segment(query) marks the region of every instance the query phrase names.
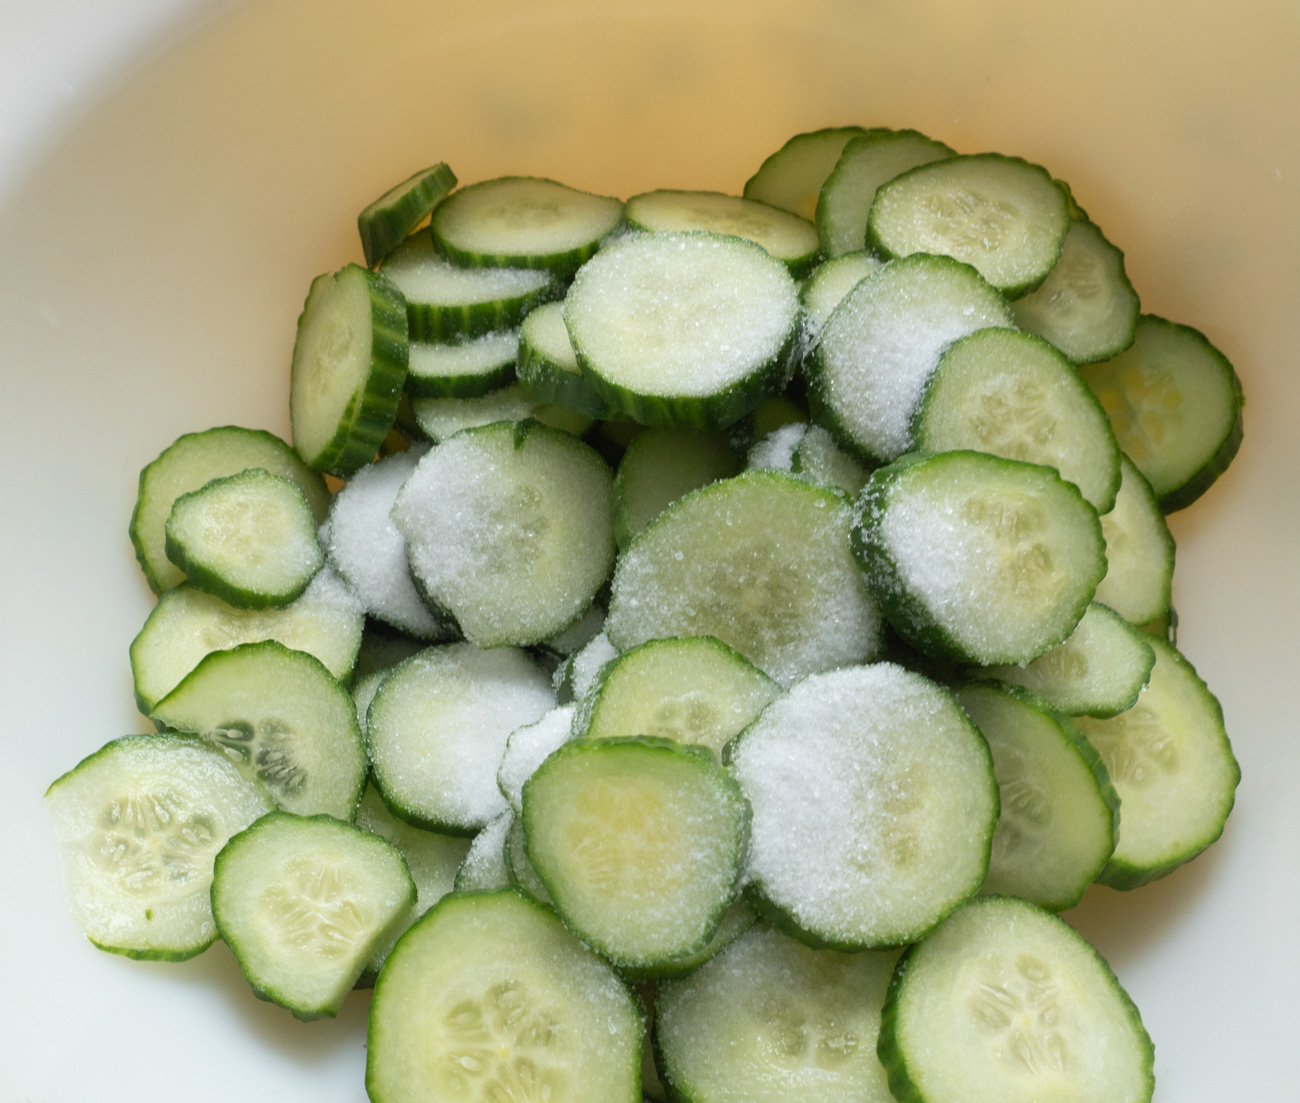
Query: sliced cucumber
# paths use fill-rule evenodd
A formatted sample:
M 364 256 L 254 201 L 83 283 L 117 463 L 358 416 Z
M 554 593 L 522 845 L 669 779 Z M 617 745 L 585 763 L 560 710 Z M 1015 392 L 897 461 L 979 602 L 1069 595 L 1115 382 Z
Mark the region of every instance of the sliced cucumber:
M 619 971 L 625 979 L 635 983 L 685 976 L 693 972 L 741 936 L 758 922 L 758 914 L 742 894 L 735 900 L 723 915 L 713 935 L 703 948 L 684 957 L 646 967 L 624 967 Z
M 521 326 L 516 371 L 520 383 L 537 401 L 561 406 L 590 417 L 600 418 L 614 416 L 607 403 L 596 394 L 582 372 L 563 320 L 563 303 L 546 303 L 530 313 Z
M 615 659 L 618 653 L 603 630 L 581 649 L 573 654 L 556 672 L 556 684 L 561 700 L 566 702 L 580 702 L 587 696 L 605 665 Z
M 301 595 L 324 562 L 310 505 L 298 484 L 257 467 L 211 482 L 176 499 L 165 528 L 167 557 L 183 571 L 191 585 L 240 608 L 261 608 L 286 605 Z
M 730 767 L 754 811 L 747 886 L 762 910 L 797 937 L 813 945 L 852 951 L 914 942 L 977 889 L 985 877 L 998 809 L 998 793 L 988 746 L 949 692 L 898 665 L 882 663 L 809 676 L 771 704 L 730 748 Z
M 278 812 L 267 815 L 229 841 L 216 858 L 211 902 L 217 926 L 257 996 L 289 1008 L 297 1018 L 306 1020 L 335 1015 L 364 968 L 375 946 L 383 943 L 405 922 L 417 894 L 404 858 L 392 843 L 326 815 L 304 817 Z
M 518 385 L 510 385 L 476 398 L 418 398 L 412 401 L 413 414 L 421 431 L 437 444 L 465 429 L 503 421 L 517 422 L 532 419 L 579 437 L 592 425 L 590 416 L 542 401 Z
M 1170 609 L 1175 556 L 1175 543 L 1150 484 L 1128 457 L 1123 455 L 1121 465 L 1121 484 L 1114 508 L 1101 519 L 1106 548 L 1107 570 L 1097 589 L 1096 600 L 1110 606 L 1131 623 L 1141 625 L 1165 616 Z
M 879 187 L 871 208 L 867 228 L 867 245 L 889 259 L 918 253 L 945 255 L 973 266 L 987 282 L 1013 299 L 1039 286 L 1058 262 L 1071 221 L 1067 197 L 1045 169 L 1018 158 L 989 153 L 952 157 L 922 165 Z
M 291 371 L 290 410 L 294 448 L 312 468 L 345 478 L 374 458 L 394 421 L 408 366 L 408 332 L 403 295 L 384 276 L 352 264 L 333 275 L 325 274 L 313 281 L 298 324 Z
M 811 949 L 764 925 L 753 928 L 691 976 L 661 983 L 656 994 L 655 1040 L 662 1071 L 675 1099 L 706 1103 L 894 1103 L 874 1047 L 896 952 L 848 954 Z
M 616 539 L 620 548 L 625 548 L 632 538 L 669 505 L 687 492 L 737 474 L 740 465 L 725 433 L 694 430 L 651 429 L 639 434 L 628 447 L 618 468 L 614 484 L 615 504 L 614 522 Z
M 497 771 L 498 786 L 515 814 L 521 813 L 523 786 L 545 759 L 572 737 L 575 711 L 575 705 L 569 704 L 552 710 L 533 723 L 524 725 L 510 734 Z
M 1111 420 L 1121 448 L 1149 482 L 1165 514 L 1184 508 L 1201 496 L 1227 468 L 1240 447 L 1243 433 L 1241 384 L 1228 360 L 1198 331 L 1148 314 L 1139 318 L 1134 344 L 1113 359 L 1081 368 L 1084 379 L 1096 393 Z
M 804 283 L 799 296 L 804 308 L 802 343 L 805 351 L 815 345 L 826 322 L 834 310 L 853 287 L 880 267 L 883 262 L 865 249 L 833 258 L 818 266 Z
M 616 565 L 606 625 L 609 640 L 622 651 L 658 637 L 709 635 L 721 640 L 784 686 L 807 674 L 865 660 L 874 654 L 879 640 L 879 615 L 851 555 L 847 535 L 851 511 L 836 493 L 774 472 L 748 472 L 688 494 L 669 507 L 634 539 Z
M 411 343 L 407 387 L 408 393 L 418 397 L 476 397 L 503 387 L 513 381 L 518 350 L 518 332 L 514 330 L 500 330 L 457 343 Z
M 188 737 L 165 734 L 126 737 L 109 743 L 54 782 L 44 796 L 62 858 L 74 917 L 92 943 L 104 950 L 134 958 L 179 961 L 203 952 L 216 938 L 210 903 L 213 860 L 228 839 L 271 809 L 269 799 L 216 750 Z
M 878 1048 L 894 1098 L 904 1103 L 1021 1103 L 1049 1099 L 1063 1103 L 1149 1103 L 1154 1088 L 1153 1048 L 1136 1008 L 1100 955 L 1063 921 L 1021 900 L 994 897 L 971 902 L 900 960 L 889 989 Z
M 457 178 L 445 163 L 439 163 L 412 175 L 363 209 L 358 216 L 357 224 L 367 266 L 372 268 L 385 258 L 438 204 L 457 184 Z
M 184 581 L 184 572 L 167 559 L 165 547 L 165 526 L 176 499 L 207 484 L 212 480 L 256 467 L 293 480 L 303 489 L 317 524 L 324 521 L 331 499 L 321 476 L 306 465 L 290 447 L 269 432 L 227 426 L 181 436 L 140 472 L 138 497 L 130 523 L 130 535 L 139 563 L 151 588 L 159 594 Z
M 656 738 L 580 740 L 568 743 L 552 754 L 524 785 L 522 820 L 529 857 L 566 924 L 616 965 L 644 967 L 677 959 L 705 947 L 734 897 L 748 842 L 749 808 L 736 785 L 709 752 Z
M 548 1103 L 640 1103 L 642 1019 L 635 998 L 609 967 L 569 933 L 548 909 L 510 891 L 447 896 L 400 940 L 377 983 L 368 1024 L 366 1088 L 373 1103 L 426 1103 L 433 1100 L 544 1100 Z
M 765 161 L 744 186 L 743 196 L 792 212 L 810 221 L 814 218 L 819 193 L 849 140 L 866 132 L 860 126 L 824 129 L 795 135 Z
M 505 861 L 505 842 L 515 815 L 509 808 L 493 818 L 474 838 L 466 855 L 456 874 L 454 890 L 459 893 L 489 891 L 511 887 L 510 873 Z
M 1064 640 L 1080 621 L 1106 568 L 1101 530 L 1096 514 L 1073 485 L 1062 480 L 1053 469 L 973 452 L 910 455 L 874 473 L 858 501 L 852 544 L 871 591 L 888 620 L 907 642 L 928 655 L 984 665 L 1029 662 Z
M 504 177 L 464 187 L 439 206 L 432 219 L 432 234 L 440 251 L 456 264 L 478 267 L 511 267 L 545 269 L 560 279 L 567 279 L 597 250 L 603 238 L 619 225 L 623 205 L 619 200 L 579 191 L 550 180 L 524 177 Z
M 504 853 L 510 884 L 532 898 L 549 907 L 553 905 L 553 900 L 527 854 L 525 834 L 521 817 L 515 814 L 506 835 Z
M 750 450 L 747 461 L 747 469 L 784 471 L 805 481 L 840 490 L 850 497 L 856 497 L 867 481 L 868 473 L 854 458 L 839 447 L 825 428 L 801 422 L 795 422 L 781 427 L 758 442 Z
M 367 760 L 352 698 L 317 658 L 268 639 L 208 655 L 152 710 L 151 719 L 166 727 L 198 735 L 224 750 L 250 779 L 264 787 L 278 808 L 301 815 L 323 813 L 351 821 L 365 783 Z
M 1148 638 L 1157 658 L 1149 681 L 1133 708 L 1111 719 L 1078 718 L 1078 724 L 1103 760 L 1122 802 L 1123 812 L 1116 851 L 1099 879 L 1114 888 L 1130 889 L 1164 876 L 1205 849 L 1219 837 L 1233 805 L 1240 772 L 1225 731 L 1221 707 L 1189 662 L 1172 646 L 1155 637 Z

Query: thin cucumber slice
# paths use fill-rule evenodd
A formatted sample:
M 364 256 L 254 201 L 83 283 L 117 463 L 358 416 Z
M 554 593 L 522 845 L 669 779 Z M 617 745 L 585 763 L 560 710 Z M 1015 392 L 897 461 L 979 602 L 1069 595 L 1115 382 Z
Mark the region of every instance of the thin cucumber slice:
M 367 760 L 352 698 L 317 659 L 304 652 L 291 650 L 272 640 L 242 645 L 206 656 L 151 712 L 152 720 L 171 729 L 196 734 L 223 750 L 250 779 L 264 788 L 278 808 L 297 814 L 325 813 L 344 820 L 352 820 L 365 783 Z
M 1135 341 L 1127 350 L 1110 360 L 1082 367 L 1080 373 L 1099 398 L 1111 420 L 1121 448 L 1147 479 L 1165 514 L 1184 508 L 1200 497 L 1227 468 L 1240 447 L 1243 435 L 1241 383 L 1229 362 L 1199 331 L 1148 314 L 1138 320 Z
M 989 743 L 1000 793 L 1001 809 L 983 892 L 1019 897 L 1055 912 L 1075 906 L 1103 868 L 1115 849 L 1120 803 L 1098 754 L 1066 716 L 1050 711 L 1040 699 L 1020 688 L 990 684 L 968 684 L 955 690 L 959 702 Z
M 854 286 L 878 269 L 883 262 L 865 249 L 833 258 L 818 266 L 804 283 L 800 296 L 804 309 L 802 341 L 804 349 L 810 349 L 817 341 L 825 324 L 837 306 Z
M 440 251 L 456 264 L 476 267 L 544 269 L 563 281 L 569 279 L 583 262 L 595 253 L 604 237 L 615 229 L 621 219 L 623 204 L 617 199 L 582 192 L 550 180 L 524 177 L 504 177 L 464 187 L 437 208 L 432 219 L 432 235 Z
M 820 426 L 797 422 L 781 427 L 750 448 L 746 469 L 783 471 L 805 481 L 840 490 L 850 497 L 856 497 L 868 479 L 868 472 L 861 464 L 837 445 L 828 431 Z
M 357 223 L 367 267 L 376 267 L 457 185 L 457 178 L 446 164 L 441 162 L 414 174 L 392 188 L 362 210 L 358 216 Z
M 874 473 L 858 502 L 852 545 L 871 591 L 888 620 L 906 641 L 927 655 L 984 665 L 1029 662 L 1064 640 L 1080 621 L 1106 568 L 1101 530 L 1097 515 L 1072 484 L 1061 479 L 1053 469 L 968 451 L 910 455 Z
M 384 458 L 360 470 L 333 499 L 327 552 L 331 563 L 365 607 L 368 614 L 404 632 L 426 640 L 447 640 L 459 634 L 453 618 L 443 611 L 431 609 L 424 603 L 409 574 L 406 541 L 391 520 L 390 511 L 402 486 L 412 473 L 426 449 L 416 448 Z
M 184 584 L 163 594 L 130 647 L 136 702 L 147 716 L 208 653 L 271 638 L 290 648 L 316 656 L 336 679 L 347 680 L 358 656 L 364 622 L 363 608 L 334 572 L 323 568 L 300 598 L 282 609 L 240 610 Z
M 628 447 L 619 465 L 614 483 L 615 504 L 614 529 L 618 546 L 622 549 L 656 516 L 685 493 L 736 474 L 740 465 L 725 433 L 683 429 L 651 429 L 639 434 Z
M 539 902 L 552 907 L 553 902 L 545 886 L 528 857 L 523 823 L 520 815 L 515 815 L 506 836 L 504 853 L 506 866 L 509 874 L 510 884 Z
M 737 786 L 709 752 L 658 739 L 634 738 L 572 741 L 553 753 L 524 786 L 522 819 L 528 855 L 566 925 L 616 965 L 643 967 L 677 959 L 705 947 L 734 898 L 749 839 L 749 809 Z
M 568 932 L 550 910 L 509 891 L 447 896 L 401 939 L 377 983 L 368 1024 L 366 1090 L 373 1103 L 428 1103 L 433 1100 L 544 1100 L 549 1103 L 640 1103 L 642 1019 L 635 997 L 605 962 Z
M 791 212 L 811 221 L 814 217 L 819 194 L 849 140 L 866 132 L 860 126 L 824 129 L 796 135 L 764 161 L 757 172 L 745 184 L 743 192 L 745 198 L 759 201 Z
M 615 416 L 615 412 L 593 389 L 583 374 L 563 320 L 563 302 L 543 304 L 531 312 L 521 325 L 516 371 L 520 384 L 538 401 L 562 406 L 589 417 L 600 418 Z
M 514 378 L 518 347 L 518 333 L 514 329 L 493 332 L 458 343 L 437 343 L 411 342 L 407 389 L 415 397 L 477 397 L 509 384 Z
M 722 428 L 754 409 L 765 395 L 781 390 L 788 377 L 798 318 L 797 289 L 786 268 L 759 246 L 739 238 L 697 231 L 688 233 L 632 234 L 609 244 L 579 272 L 565 300 L 564 319 L 580 364 L 592 387 L 612 406 L 642 424 L 689 428 Z
M 655 1014 L 655 994 L 656 986 L 652 981 L 636 985 L 634 991 L 645 1010 L 645 1031 L 643 1043 L 642 1066 L 642 1089 L 643 1103 L 668 1103 L 667 1093 L 655 1067 L 655 1058 L 653 1042 L 653 1030 Z
M 764 925 L 753 928 L 690 977 L 661 983 L 656 994 L 655 1041 L 662 1071 L 676 1099 L 704 1103 L 894 1103 L 875 1048 L 886 991 L 898 954 L 889 952 L 850 954 L 812 949 Z
M 634 539 L 616 565 L 606 625 L 609 640 L 622 651 L 658 637 L 710 635 L 731 647 L 784 686 L 808 674 L 866 660 L 874 654 L 879 642 L 879 615 L 848 548 L 849 508 L 836 493 L 774 472 L 749 472 L 688 494 L 669 507 Z
M 1164 876 L 1205 849 L 1219 837 L 1233 805 L 1240 772 L 1225 731 L 1221 707 L 1189 662 L 1171 645 L 1152 636 L 1147 639 L 1157 658 L 1149 681 L 1133 708 L 1111 719 L 1078 718 L 1078 725 L 1103 759 L 1124 807 L 1114 856 L 1098 879 L 1116 889 L 1131 889 Z
M 404 923 L 416 899 L 416 889 L 402 853 L 388 841 L 326 815 L 306 817 L 277 812 L 264 816 L 248 829 L 233 837 L 216 857 L 211 901 L 216 924 L 257 996 L 290 1009 L 297 1018 L 305 1020 L 334 1016 L 363 970 L 375 946 L 384 943 Z
M 413 414 L 421 431 L 437 444 L 460 431 L 503 421 L 517 422 L 532 419 L 579 437 L 591 426 L 592 417 L 561 406 L 553 405 L 540 400 L 518 385 L 510 385 L 476 398 L 417 398 L 412 401 Z
M 574 653 L 556 673 L 556 685 L 562 702 L 582 701 L 592 689 L 605 665 L 615 659 L 618 653 L 603 630 L 580 650 Z
M 509 808 L 495 816 L 475 837 L 456 875 L 454 888 L 457 893 L 490 891 L 511 887 L 510 873 L 505 861 L 505 841 L 515 815 Z
M 498 786 L 515 814 L 521 813 L 523 786 L 545 759 L 572 737 L 576 707 L 571 703 L 552 710 L 533 723 L 522 726 L 510 734 L 497 772 Z
M 429 231 L 413 234 L 389 256 L 380 270 L 404 296 L 411 342 L 432 342 L 474 337 L 517 326 L 537 304 L 557 295 L 560 290 L 548 273 L 525 267 L 488 269 L 459 267 L 438 255 Z
M 624 220 L 631 229 L 652 232 L 678 232 L 698 230 L 743 238 L 754 242 L 785 264 L 796 279 L 806 276 L 816 262 L 819 248 L 816 229 L 810 221 L 774 206 L 748 199 L 707 191 L 680 191 L 662 189 L 631 197 L 625 204 Z
M 294 448 L 309 466 L 345 478 L 373 459 L 394 422 L 408 364 L 408 330 L 403 295 L 384 276 L 352 264 L 333 275 L 325 274 L 313 281 L 298 323 L 291 370 L 290 411 Z
M 584 734 L 590 738 L 644 735 L 666 738 L 679 743 L 705 746 L 720 755 L 724 746 L 752 722 L 780 692 L 780 686 L 727 645 L 707 635 L 684 638 L 653 640 L 631 649 L 605 667 L 583 708 Z
M 1017 327 L 1045 338 L 1078 364 L 1110 359 L 1131 345 L 1134 338 L 1140 307 L 1138 295 L 1126 275 L 1122 252 L 1110 243 L 1094 224 L 1085 219 L 1073 221 L 1064 241 L 1060 259 L 1038 289 L 1016 300 L 1012 307 Z
M 912 419 L 911 449 L 936 452 L 969 449 L 1056 468 L 1063 478 L 1074 483 L 1100 515 L 1111 510 L 1120 484 L 1120 450 L 1104 410 L 1067 358 L 1044 339 L 1005 328 L 984 329 L 956 341 L 942 355 Z
M 483 652 L 469 644 L 450 644 L 427 649 L 396 667 L 380 686 L 368 711 L 367 738 L 375 783 L 389 808 L 402 819 L 421 827 L 462 836 L 473 836 L 507 806 L 495 778 L 509 734 L 524 724 L 533 723 L 555 706 L 554 694 L 547 678 L 524 652 L 508 647 Z
M 271 809 L 270 801 L 216 750 L 188 737 L 165 734 L 126 737 L 107 744 L 52 784 L 44 797 L 62 859 L 74 917 L 92 943 L 101 949 L 133 958 L 180 961 L 202 952 L 217 938 L 210 905 L 213 859 L 228 839 Z
M 1101 519 L 1106 548 L 1107 570 L 1097 589 L 1096 600 L 1110 606 L 1131 623 L 1141 625 L 1165 616 L 1170 609 L 1175 556 L 1175 543 L 1150 484 L 1126 455 L 1121 460 L 1121 484 L 1114 508 Z
M 184 572 L 167 558 L 165 546 L 165 526 L 176 499 L 216 479 L 252 468 L 262 468 L 275 475 L 291 479 L 302 488 L 317 523 L 324 521 L 331 499 L 321 476 L 306 465 L 288 445 L 270 432 L 227 426 L 181 436 L 140 472 L 138 496 L 130 523 L 130 535 L 139 563 L 151 588 L 158 595 L 184 581 Z
M 1017 158 L 991 153 L 950 157 L 919 166 L 878 188 L 867 223 L 867 245 L 889 259 L 919 253 L 945 255 L 973 266 L 988 283 L 1013 299 L 1040 286 L 1058 261 L 1071 221 L 1067 197 L 1044 168 Z
M 1096 602 L 1090 605 L 1072 634 L 1061 644 L 1026 665 L 997 666 L 971 672 L 1027 688 L 1053 708 L 1072 715 L 1111 717 L 1132 707 L 1149 678 L 1156 657 L 1144 639 L 1144 633 L 1107 606 Z
M 1154 1087 L 1153 1048 L 1137 1010 L 1102 957 L 1064 922 L 1031 904 L 1010 898 L 992 897 L 971 902 L 898 962 L 884 1009 L 878 1051 L 894 1097 L 901 1103 L 1024 1103 L 1049 1099 L 1063 1103 L 1149 1103 Z
M 815 221 L 822 251 L 827 258 L 834 258 L 863 248 L 866 241 L 868 215 L 878 189 L 901 174 L 919 166 L 954 156 L 951 148 L 916 131 L 874 128 L 848 142 L 822 187 L 817 203 Z
M 465 431 L 441 444 L 423 458 L 398 495 L 391 516 L 406 539 L 410 567 L 423 592 L 454 615 L 467 639 L 483 647 L 536 644 L 563 630 L 589 606 L 609 574 L 614 558 L 612 519 L 612 475 L 596 452 L 567 434 L 530 421 L 519 423 L 502 422 Z
M 923 676 L 883 662 L 808 677 L 770 705 L 730 748 L 730 767 L 754 811 L 747 886 L 762 910 L 804 942 L 848 951 L 901 945 L 919 939 L 979 887 L 986 874 L 999 803 L 989 748 L 951 694 Z
M 915 256 L 889 263 L 854 286 L 827 320 L 807 367 L 818 417 L 841 443 L 866 463 L 891 462 L 907 449 L 912 415 L 943 350 L 953 341 L 984 327 L 1012 325 L 1010 310 L 1004 299 L 970 267 L 945 257 Z
M 211 482 L 176 499 L 165 528 L 167 557 L 183 571 L 191 585 L 240 608 L 261 608 L 286 605 L 301 595 L 324 562 L 311 507 L 297 483 L 255 467 Z

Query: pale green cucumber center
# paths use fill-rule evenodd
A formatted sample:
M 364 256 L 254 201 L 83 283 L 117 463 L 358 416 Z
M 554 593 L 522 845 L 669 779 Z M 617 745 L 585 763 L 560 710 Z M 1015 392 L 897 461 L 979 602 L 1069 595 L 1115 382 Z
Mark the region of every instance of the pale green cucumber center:
M 654 232 L 666 232 L 700 230 L 743 238 L 759 244 L 775 257 L 788 261 L 811 257 L 819 249 L 816 231 L 811 223 L 790 213 L 762 203 L 714 192 L 661 190 L 633 197 L 626 205 L 625 217 L 640 228 Z
M 578 191 L 548 180 L 528 178 L 502 178 L 460 190 L 438 208 L 434 217 L 435 233 L 462 251 L 485 256 L 552 256 L 589 246 L 614 229 L 622 214 L 622 204 L 617 200 Z
M 295 445 L 305 457 L 319 456 L 334 438 L 341 425 L 350 423 L 370 371 L 372 352 L 372 323 L 369 285 L 361 273 L 346 272 L 319 282 L 305 310 L 294 358 L 292 401 Z
M 411 343 L 409 351 L 409 372 L 413 377 L 435 379 L 483 375 L 488 374 L 514 362 L 518 347 L 518 331 L 507 331 L 488 335 L 461 343 Z
M 470 268 L 453 265 L 436 254 L 430 234 L 422 232 L 411 237 L 395 249 L 382 266 L 381 272 L 395 284 L 409 302 L 444 307 L 468 306 L 524 297 L 539 291 L 551 282 L 549 273 L 532 269 Z
M 1110 606 L 1132 623 L 1143 624 L 1168 611 L 1174 559 L 1173 543 L 1165 521 L 1155 501 L 1131 462 L 1125 457 L 1121 464 L 1121 484 L 1114 508 L 1101 518 L 1108 570 L 1097 588 L 1096 600 Z
M 154 901 L 176 899 L 190 895 L 197 884 L 201 887 L 210 882 L 212 859 L 226 840 L 212 808 L 199 804 L 165 783 L 145 783 L 105 802 L 96 818 L 96 831 L 87 841 L 84 854 L 97 870 L 110 875 L 122 892 Z
M 551 365 L 577 375 L 581 373 L 563 318 L 563 302 L 554 302 L 538 307 L 528 315 L 521 328 L 521 340 L 533 348 Z
M 271 950 L 287 968 L 318 968 L 322 962 L 352 962 L 374 939 L 378 918 L 363 893 L 358 893 L 354 871 L 339 867 L 338 862 L 305 855 L 292 858 L 280 864 L 276 882 L 263 888 L 255 904 L 255 919 L 262 936 Z

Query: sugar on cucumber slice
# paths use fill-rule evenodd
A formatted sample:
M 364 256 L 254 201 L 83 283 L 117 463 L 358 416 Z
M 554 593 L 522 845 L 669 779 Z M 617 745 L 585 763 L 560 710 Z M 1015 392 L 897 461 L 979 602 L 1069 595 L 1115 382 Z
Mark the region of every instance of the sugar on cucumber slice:
M 576 705 L 568 704 L 552 709 L 535 722 L 518 727 L 508 738 L 497 772 L 498 787 L 515 813 L 521 812 L 523 786 L 545 759 L 572 737 Z
M 1096 600 L 1111 607 L 1133 624 L 1143 625 L 1166 615 L 1170 609 L 1175 556 L 1175 542 L 1150 484 L 1128 457 L 1121 455 L 1121 482 L 1114 508 L 1101 517 L 1106 552 L 1107 570 L 1096 591 Z
M 687 492 L 737 474 L 740 463 L 724 432 L 683 429 L 649 429 L 637 435 L 629 445 L 618 467 L 614 483 L 615 504 L 614 521 L 616 539 L 620 548 L 625 548 L 632 538 L 669 505 Z
M 802 322 L 801 345 L 805 353 L 816 343 L 824 326 L 834 309 L 854 286 L 881 266 L 881 260 L 865 250 L 859 250 L 827 260 L 813 271 L 801 288 L 800 297 L 804 309 Z
M 645 967 L 624 966 L 619 971 L 623 978 L 633 983 L 642 983 L 689 975 L 724 949 L 759 922 L 758 913 L 742 894 L 736 898 L 724 913 L 709 941 L 700 949 L 683 957 Z
M 508 833 L 515 814 L 507 808 L 492 819 L 474 836 L 466 855 L 456 873 L 454 888 L 457 893 L 490 891 L 512 887 L 510 872 L 505 860 L 505 846 Z
M 753 445 L 748 454 L 746 468 L 750 470 L 772 470 L 786 472 L 801 480 L 840 490 L 851 498 L 858 494 L 867 481 L 868 472 L 855 458 L 840 448 L 825 428 L 803 422 L 794 422 L 782 426 Z
M 513 381 L 518 350 L 518 333 L 514 330 L 494 330 L 481 336 L 457 342 L 411 342 L 406 388 L 409 394 L 418 397 L 475 397 L 503 387 Z
M 457 178 L 446 164 L 441 162 L 414 174 L 385 193 L 358 213 L 357 225 L 367 266 L 373 267 L 380 263 L 442 200 L 457 185 Z
M 218 937 L 209 903 L 214 858 L 229 838 L 272 809 L 268 797 L 244 777 L 219 751 L 191 738 L 169 733 L 126 737 L 107 744 L 53 783 L 44 797 L 61 854 L 74 917 L 92 943 L 104 950 L 139 959 L 179 961 L 200 953 Z
M 820 191 L 849 140 L 866 132 L 860 126 L 823 129 L 795 135 L 773 154 L 766 158 L 756 173 L 745 183 L 743 196 L 792 212 L 810 221 L 814 217 Z
M 460 431 L 502 421 L 519 422 L 532 419 L 575 436 L 581 436 L 591 426 L 592 417 L 569 408 L 544 401 L 517 384 L 512 384 L 478 397 L 468 398 L 417 398 L 412 401 L 412 408 L 419 430 L 437 444 Z

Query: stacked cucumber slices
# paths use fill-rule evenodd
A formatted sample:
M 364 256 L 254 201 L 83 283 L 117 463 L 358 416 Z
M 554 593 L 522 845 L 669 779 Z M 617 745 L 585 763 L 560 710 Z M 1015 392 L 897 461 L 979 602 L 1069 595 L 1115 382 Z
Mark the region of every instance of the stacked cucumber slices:
M 1217 701 L 1173 642 L 1171 511 L 1192 504 L 1226 469 L 1242 440 L 1242 389 L 1228 360 L 1195 329 L 1141 313 L 1120 253 L 1047 169 L 998 153 L 964 155 L 916 131 L 842 127 L 798 135 L 766 160 L 739 196 L 660 188 L 623 201 L 524 176 L 458 185 L 445 163 L 414 173 L 360 213 L 365 262 L 316 279 L 300 316 L 288 390 L 294 444 L 231 426 L 183 435 L 142 472 L 130 537 L 158 603 L 129 649 L 137 700 L 159 732 L 114 740 L 54 783 L 47 794 L 79 923 L 97 947 L 132 957 L 181 960 L 224 938 L 257 995 L 305 1019 L 334 1015 L 353 988 L 373 984 L 365 1087 L 374 1103 L 547 1100 L 551 1103 L 888 1103 L 1148 1103 L 1153 1087 L 1151 1039 L 1109 966 L 1059 917 L 1095 882 L 1127 890 L 1168 874 L 1219 838 L 1240 778 Z

